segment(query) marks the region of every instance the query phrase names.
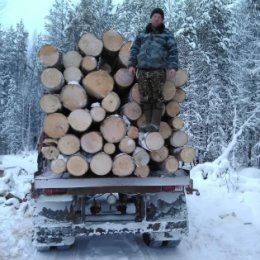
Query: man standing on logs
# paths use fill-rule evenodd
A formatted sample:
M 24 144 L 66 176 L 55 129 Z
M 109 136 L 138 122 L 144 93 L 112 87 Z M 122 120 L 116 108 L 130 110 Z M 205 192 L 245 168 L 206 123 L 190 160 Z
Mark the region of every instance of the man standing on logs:
M 160 8 L 155 8 L 150 15 L 150 23 L 146 26 L 145 30 L 139 33 L 134 41 L 130 51 L 130 56 L 128 62 L 128 66 L 129 74 L 134 75 L 136 74 L 140 92 L 142 109 L 145 116 L 145 123 L 141 126 L 140 131 L 146 132 L 151 131 L 158 131 L 160 124 L 163 106 L 162 88 L 166 80 L 166 73 L 169 73 L 169 76 L 174 77 L 178 68 L 178 53 L 176 41 L 173 35 L 165 26 L 163 22 L 164 20 L 164 11 Z

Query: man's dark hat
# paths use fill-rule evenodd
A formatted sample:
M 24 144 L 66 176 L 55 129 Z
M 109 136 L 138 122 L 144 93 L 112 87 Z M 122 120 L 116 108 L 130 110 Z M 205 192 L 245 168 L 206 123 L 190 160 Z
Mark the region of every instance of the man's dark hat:
M 151 13 L 150 18 L 156 13 L 160 14 L 161 15 L 163 20 L 164 20 L 164 11 L 160 8 L 155 8 Z

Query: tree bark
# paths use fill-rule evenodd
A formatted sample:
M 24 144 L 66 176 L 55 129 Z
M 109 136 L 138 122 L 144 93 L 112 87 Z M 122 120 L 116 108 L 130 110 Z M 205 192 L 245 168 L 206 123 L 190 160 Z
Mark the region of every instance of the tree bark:
M 75 131 L 82 132 L 86 131 L 90 126 L 92 122 L 92 118 L 88 110 L 78 109 L 76 109 L 69 114 L 68 119 L 69 124 Z
M 46 116 L 43 123 L 43 128 L 44 132 L 48 137 L 53 138 L 60 138 L 64 136 L 68 132 L 69 128 L 69 124 L 67 118 L 63 114 L 59 113 L 54 113 Z
M 66 166 L 69 173 L 74 176 L 81 176 L 85 174 L 89 169 L 89 164 L 84 156 L 80 154 L 78 154 L 70 157 L 69 158 Z
M 112 167 L 112 161 L 111 157 L 107 154 L 103 152 L 100 152 L 96 154 L 92 157 L 90 164 L 91 171 L 97 175 L 102 176 L 106 175 L 111 171 Z
M 80 147 L 80 143 L 79 138 L 74 135 L 70 134 L 68 134 L 63 137 L 60 138 L 58 142 L 58 147 L 62 154 L 66 155 L 70 155 L 74 154 L 79 151 Z
M 91 72 L 83 79 L 83 85 L 85 88 L 88 94 L 98 99 L 101 99 L 105 97 L 112 91 L 113 91 L 114 81 L 112 77 L 108 74 L 108 72 L 101 70 L 97 71 Z
M 119 154 L 115 157 L 113 162 L 112 171 L 114 175 L 123 177 L 124 176 L 128 176 L 132 174 L 135 169 L 135 164 L 133 158 L 129 155 L 124 153 L 120 153 L 122 154 Z
M 81 147 L 84 151 L 88 153 L 93 154 L 100 151 L 102 149 L 103 145 L 103 139 L 100 133 L 96 131 L 92 131 L 87 133 L 82 136 L 80 141 L 81 145 Z
M 73 111 L 77 109 L 84 108 L 87 104 L 87 96 L 86 92 L 80 85 L 76 84 L 71 84 L 67 85 L 62 89 L 60 97 L 64 107 L 71 111 Z
M 103 49 L 103 42 L 96 37 L 93 33 L 85 33 L 80 39 L 78 45 L 81 52 L 83 52 L 83 54 L 89 56 L 89 55 L 92 56 L 96 57 L 100 55 Z
M 82 56 L 78 53 L 80 52 L 74 51 L 68 51 L 68 52 L 64 54 L 62 58 L 64 67 L 66 68 L 70 67 L 74 67 L 79 68 L 82 61 Z
M 150 159 L 150 157 L 147 151 L 144 149 L 140 147 L 136 147 L 136 148 L 133 154 L 133 158 L 136 165 L 137 166 L 147 165 L 149 163 Z
M 44 70 L 41 75 L 41 81 L 44 86 L 51 92 L 55 92 L 60 90 L 64 84 L 64 79 L 63 75 L 58 69 L 54 68 L 48 68 Z
M 108 117 L 101 123 L 100 130 L 104 138 L 107 142 L 116 143 L 120 142 L 124 137 L 126 134 L 126 125 L 123 119 L 119 116 L 115 115 L 112 115 Z
M 62 108 L 62 106 L 59 95 L 51 94 L 45 94 L 47 95 L 43 95 L 40 99 L 40 107 L 43 112 L 48 114 L 50 113 L 54 113 L 58 111 Z

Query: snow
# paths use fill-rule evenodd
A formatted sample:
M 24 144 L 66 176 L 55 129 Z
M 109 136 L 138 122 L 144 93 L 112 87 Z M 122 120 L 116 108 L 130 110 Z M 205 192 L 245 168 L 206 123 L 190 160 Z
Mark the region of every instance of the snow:
M 187 199 L 189 215 L 189 236 L 175 249 L 165 247 L 158 249 L 152 249 L 147 247 L 142 240 L 141 236 L 127 235 L 114 235 L 77 239 L 75 245 L 68 251 L 53 250 L 42 253 L 35 250 L 32 245 L 31 238 L 33 209 L 29 194 L 30 184 L 33 174 L 36 169 L 36 152 L 14 156 L 4 156 L 1 160 L 5 169 L 5 175 L 0 178 L 0 185 L 3 193 L 10 193 L 22 199 L 26 197 L 29 200 L 21 203 L 15 198 L 6 199 L 0 195 L 0 260 L 41 260 L 45 259 L 52 260 L 60 259 L 67 260 L 108 260 L 112 259 L 123 260 L 135 259 L 142 260 L 171 260 L 175 259 L 182 260 L 193 260 L 197 259 L 208 260 L 255 260 L 260 259 L 260 188 L 260 170 L 253 168 L 240 169 L 236 172 L 230 172 L 228 178 L 214 174 L 209 174 L 208 179 L 204 180 L 201 173 L 202 166 L 193 167 L 192 174 L 195 188 L 199 188 L 201 196 L 188 195 Z M 214 172 L 214 168 L 220 167 L 215 163 L 207 163 L 208 172 Z

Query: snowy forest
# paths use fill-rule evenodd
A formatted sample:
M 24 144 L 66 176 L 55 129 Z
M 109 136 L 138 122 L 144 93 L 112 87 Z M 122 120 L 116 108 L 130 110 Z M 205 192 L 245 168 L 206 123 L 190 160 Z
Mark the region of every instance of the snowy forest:
M 44 90 L 39 79 L 43 68 L 38 59 L 38 49 L 44 44 L 49 43 L 55 45 L 62 53 L 76 49 L 80 36 L 85 32 L 94 32 L 99 38 L 106 30 L 114 30 L 122 34 L 126 40 L 133 40 L 138 31 L 143 29 L 149 21 L 151 10 L 156 7 L 162 7 L 165 11 L 165 25 L 173 31 L 178 44 L 180 65 L 189 72 L 189 80 L 184 88 L 187 94 L 186 100 L 183 104 L 180 117 L 185 121 L 185 130 L 190 137 L 190 144 L 197 150 L 196 163 L 200 163 L 215 160 L 226 150 L 232 167 L 251 166 L 259 167 L 260 163 L 260 16 L 260 2 L 256 0 L 147 0 L 143 1 L 135 0 L 125 0 L 116 6 L 112 0 L 82 0 L 76 5 L 70 0 L 55 0 L 53 5 L 45 19 L 45 33 L 32 35 L 29 43 L 29 36 L 25 29 L 22 21 L 15 26 L 5 29 L 0 24 L 0 154 L 11 154 L 31 150 L 35 150 L 43 119 L 39 106 L 39 99 Z

